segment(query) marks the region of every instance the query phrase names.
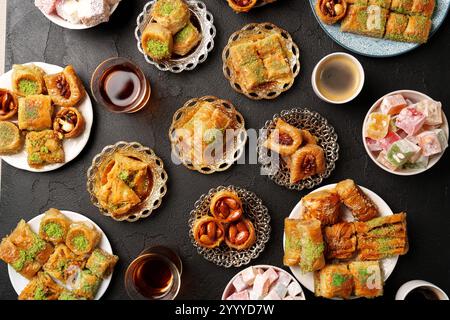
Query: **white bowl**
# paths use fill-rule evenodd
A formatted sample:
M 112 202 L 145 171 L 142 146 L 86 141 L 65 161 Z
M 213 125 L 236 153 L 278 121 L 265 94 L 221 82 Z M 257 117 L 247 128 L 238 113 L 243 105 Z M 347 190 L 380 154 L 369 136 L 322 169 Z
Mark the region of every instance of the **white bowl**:
M 439 300 L 449 300 L 449 298 L 445 292 L 441 289 L 435 285 L 426 281 L 420 280 L 412 280 L 402 285 L 397 292 L 395 298 L 395 300 L 405 300 L 406 296 L 413 290 L 420 287 L 426 288 L 431 290 L 432 291 L 438 296 Z
M 398 90 L 393 92 L 392 92 L 385 95 L 376 101 L 369 110 L 364 120 L 362 130 L 362 140 L 367 153 L 374 163 L 381 168 L 386 171 L 393 174 L 403 176 L 409 176 L 418 174 L 426 171 L 435 165 L 441 158 L 445 151 L 437 155 L 431 157 L 427 167 L 420 169 L 402 169 L 397 171 L 389 169 L 379 162 L 377 160 L 373 152 L 369 148 L 366 142 L 365 135 L 368 118 L 371 113 L 376 112 L 380 105 L 383 99 L 387 96 L 396 94 L 400 94 L 413 102 L 417 102 L 424 99 L 433 99 L 428 96 L 424 94 L 417 91 L 411 90 Z M 442 111 L 443 115 L 443 124 L 441 128 L 445 131 L 447 138 L 449 137 L 449 127 L 447 119 L 445 115 L 444 111 Z
M 48 19 L 55 24 L 67 29 L 75 30 L 79 30 L 88 29 L 96 26 L 97 25 L 89 26 L 85 25 L 81 23 L 77 24 L 72 23 L 65 20 L 56 14 L 47 14 L 42 12 L 45 16 Z M 111 8 L 110 16 L 111 15 L 115 12 L 115 11 L 120 3 L 120 1 L 115 5 Z
M 291 282 L 294 282 L 298 284 L 302 290 L 302 291 L 298 296 L 301 300 L 305 300 L 305 296 L 303 292 L 303 289 L 295 278 L 290 274 L 287 271 L 275 266 L 269 265 L 254 265 L 256 266 L 252 266 L 252 267 L 266 270 L 270 268 L 272 268 L 278 272 L 281 272 L 287 274 L 291 278 Z M 233 286 L 233 283 L 235 280 L 245 269 L 243 269 L 234 276 L 229 282 L 225 288 L 222 295 L 221 300 L 224 300 L 234 293 L 235 290 Z
M 365 79 L 365 73 L 363 68 L 361 64 L 358 59 L 351 55 L 343 52 L 337 52 L 328 55 L 323 58 L 318 62 L 313 71 L 311 79 L 312 86 L 313 90 L 318 97 L 322 100 L 329 103 L 334 104 L 344 104 L 349 102 L 356 98 L 361 92 L 364 85 Z M 353 95 L 346 100 L 334 101 L 327 98 L 321 93 L 317 86 L 316 79 L 317 71 L 322 64 L 334 56 L 340 56 L 345 57 L 351 60 L 357 67 L 359 74 L 360 78 L 360 82 L 357 89 Z

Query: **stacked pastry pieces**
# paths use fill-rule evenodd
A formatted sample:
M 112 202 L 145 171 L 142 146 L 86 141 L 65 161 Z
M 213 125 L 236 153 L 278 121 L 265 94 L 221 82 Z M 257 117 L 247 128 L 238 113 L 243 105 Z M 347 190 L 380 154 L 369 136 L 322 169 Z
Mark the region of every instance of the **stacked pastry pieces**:
M 350 298 L 351 296 L 371 298 L 383 295 L 383 271 L 381 265 L 382 259 L 405 254 L 408 250 L 408 242 L 406 228 L 406 213 L 400 213 L 387 216 L 379 216 L 378 208 L 366 194 L 351 180 L 344 180 L 337 184 L 334 189 L 315 192 L 310 194 L 302 199 L 303 205 L 301 219 L 285 219 L 285 234 L 286 238 L 284 262 L 285 266 L 299 266 L 303 272 L 314 272 L 315 295 L 327 298 Z M 341 203 L 351 211 L 355 221 L 349 222 L 342 220 Z
M 44 215 L 40 224 L 39 234 L 34 233 L 25 221 L 21 220 L 15 229 L 10 235 L 3 239 L 0 245 L 0 258 L 11 266 L 19 273 L 30 281 L 19 296 L 19 300 L 79 300 L 94 299 L 102 280 L 111 274 L 119 258 L 97 247 L 101 238 L 101 233 L 89 222 L 73 222 L 57 209 L 50 209 Z

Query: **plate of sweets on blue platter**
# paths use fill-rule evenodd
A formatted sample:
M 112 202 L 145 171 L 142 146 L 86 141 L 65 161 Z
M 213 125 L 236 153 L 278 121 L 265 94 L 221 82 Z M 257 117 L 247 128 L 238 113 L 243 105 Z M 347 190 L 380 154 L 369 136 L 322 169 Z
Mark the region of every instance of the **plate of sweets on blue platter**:
M 371 57 L 390 57 L 400 55 L 410 51 L 427 42 L 434 33 L 439 29 L 448 13 L 450 5 L 450 0 L 309 0 L 313 12 L 323 30 L 337 43 L 343 47 L 355 53 Z

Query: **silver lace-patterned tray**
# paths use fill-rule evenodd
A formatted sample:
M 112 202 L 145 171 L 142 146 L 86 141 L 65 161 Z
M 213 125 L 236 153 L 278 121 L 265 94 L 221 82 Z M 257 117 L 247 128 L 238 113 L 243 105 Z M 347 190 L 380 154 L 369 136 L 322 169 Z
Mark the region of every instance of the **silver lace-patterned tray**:
M 152 212 L 160 206 L 163 198 L 167 191 L 167 184 L 168 176 L 164 168 L 163 161 L 156 155 L 152 149 L 144 146 L 137 142 L 128 142 L 120 141 L 115 144 L 107 146 L 97 155 L 93 158 L 91 167 L 87 170 L 87 189 L 90 195 L 91 202 L 100 210 L 101 214 L 112 218 L 117 221 L 123 221 L 134 222 L 140 219 L 150 216 Z M 130 211 L 129 215 L 118 218 L 114 217 L 105 209 L 100 205 L 98 200 L 94 193 L 95 177 L 98 172 L 99 167 L 103 160 L 104 160 L 118 150 L 125 150 L 127 149 L 133 149 L 144 155 L 147 159 L 153 163 L 152 169 L 153 177 L 153 187 L 151 192 L 147 198 L 141 203 Z
M 198 23 L 199 30 L 202 35 L 202 39 L 193 52 L 183 57 L 172 58 L 166 61 L 162 61 L 156 62 L 143 51 L 141 39 L 144 29 L 151 20 L 150 14 L 151 8 L 156 1 L 157 0 L 150 0 L 144 7 L 143 12 L 137 17 L 137 26 L 135 30 L 135 37 L 137 41 L 138 50 L 143 54 L 147 62 L 155 66 L 162 71 L 169 71 L 175 73 L 179 73 L 187 70 L 189 71 L 194 69 L 198 64 L 202 63 L 207 59 L 208 55 L 214 48 L 214 39 L 216 35 L 216 29 L 214 25 L 214 19 L 212 14 L 207 10 L 206 6 L 202 1 L 194 0 L 185 0 L 188 5 L 191 12 L 191 20 L 195 19 Z
M 229 169 L 233 163 L 241 157 L 244 150 L 247 139 L 247 133 L 245 129 L 245 121 L 241 113 L 239 113 L 230 101 L 211 96 L 205 96 L 200 98 L 194 98 L 186 102 L 183 107 L 182 107 L 175 112 L 169 131 L 169 138 L 171 142 L 172 151 L 186 168 L 205 174 L 211 174 L 215 172 L 220 172 Z M 238 126 L 235 130 L 237 131 L 234 138 L 234 145 L 233 152 L 225 152 L 222 160 L 210 165 L 201 165 L 192 163 L 183 156 L 182 152 L 178 146 L 178 141 L 175 136 L 175 131 L 177 128 L 177 124 L 182 120 L 183 116 L 189 109 L 194 108 L 203 101 L 209 102 L 222 105 L 226 109 L 230 111 L 233 115 L 234 119 Z
M 239 187 L 233 186 L 220 186 L 209 191 L 208 194 L 204 194 L 196 202 L 193 209 L 190 213 L 188 224 L 190 229 L 189 235 L 192 243 L 197 250 L 197 252 L 207 260 L 216 264 L 227 268 L 232 267 L 240 267 L 249 263 L 252 259 L 256 259 L 263 250 L 270 237 L 271 228 L 270 225 L 270 216 L 267 209 L 259 198 L 254 193 Z M 243 204 L 244 212 L 245 217 L 251 220 L 254 226 L 256 234 L 256 242 L 249 249 L 240 251 L 230 248 L 223 244 L 219 247 L 212 249 L 207 249 L 200 246 L 196 243 L 193 233 L 193 227 L 196 220 L 205 216 L 210 215 L 209 207 L 212 197 L 218 192 L 223 190 L 228 190 L 236 192 L 241 199 Z
M 335 168 L 335 163 L 339 157 L 339 150 L 338 137 L 333 126 L 330 125 L 326 119 L 316 112 L 306 109 L 294 108 L 296 109 L 286 110 L 274 115 L 272 120 L 267 121 L 264 126 L 258 139 L 258 159 L 261 164 L 263 170 L 267 172 L 270 179 L 279 185 L 290 189 L 297 190 L 310 189 L 322 183 L 323 179 L 327 179 Z M 326 169 L 324 173 L 312 176 L 295 184 L 290 184 L 290 172 L 285 163 L 278 157 L 280 166 L 277 171 L 275 165 L 272 166 L 272 156 L 271 151 L 264 147 L 263 144 L 272 130 L 275 128 L 275 123 L 277 118 L 281 118 L 288 123 L 298 128 L 309 130 L 312 134 L 318 138 L 318 143 L 324 150 L 326 162 Z
M 274 99 L 284 92 L 291 88 L 300 71 L 300 52 L 298 46 L 293 41 L 289 33 L 273 24 L 269 23 L 253 23 L 245 26 L 240 30 L 232 34 L 229 39 L 227 44 L 224 49 L 222 54 L 223 66 L 223 72 L 227 80 L 229 80 L 232 87 L 237 92 L 245 95 L 249 98 L 254 100 L 269 99 Z M 288 82 L 279 83 L 275 86 L 271 86 L 254 91 L 248 92 L 242 88 L 238 81 L 237 76 L 233 71 L 231 66 L 230 49 L 233 43 L 248 35 L 261 33 L 274 30 L 280 33 L 285 42 L 287 49 L 291 54 L 289 61 L 290 67 L 293 74 L 292 80 Z

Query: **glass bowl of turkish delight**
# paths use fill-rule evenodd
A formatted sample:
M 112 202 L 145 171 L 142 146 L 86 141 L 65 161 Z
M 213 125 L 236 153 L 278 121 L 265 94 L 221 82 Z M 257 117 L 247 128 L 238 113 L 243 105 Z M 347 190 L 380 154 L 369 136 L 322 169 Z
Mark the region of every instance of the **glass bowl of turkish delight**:
M 421 173 L 429 169 L 437 163 L 444 153 L 448 146 L 449 132 L 449 126 L 441 103 L 420 92 L 409 90 L 400 90 L 388 94 L 379 99 L 369 110 L 365 118 L 362 132 L 364 146 L 371 159 L 381 168 L 393 174 L 407 176 Z
M 222 296 L 222 300 L 305 300 L 303 289 L 295 278 L 285 270 L 271 265 L 258 265 L 249 267 L 241 271 L 232 278 L 226 287 Z

